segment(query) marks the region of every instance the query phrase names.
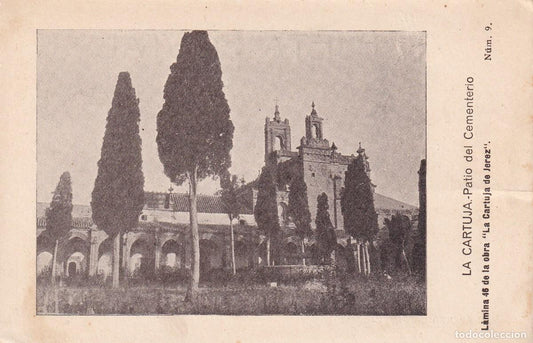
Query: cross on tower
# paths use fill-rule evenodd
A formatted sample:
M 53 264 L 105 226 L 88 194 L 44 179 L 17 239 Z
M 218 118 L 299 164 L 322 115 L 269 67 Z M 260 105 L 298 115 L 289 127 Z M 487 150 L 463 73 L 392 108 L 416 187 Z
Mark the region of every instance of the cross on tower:
M 278 102 L 278 98 L 276 96 L 275 101 L 275 108 L 274 119 L 279 122 L 281 120 L 279 110 Z

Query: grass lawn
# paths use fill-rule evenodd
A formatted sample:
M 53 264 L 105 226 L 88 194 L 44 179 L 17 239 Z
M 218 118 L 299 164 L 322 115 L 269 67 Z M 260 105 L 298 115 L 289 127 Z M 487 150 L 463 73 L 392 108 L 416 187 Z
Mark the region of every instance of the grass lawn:
M 147 315 L 199 314 L 244 315 L 403 315 L 426 315 L 426 295 L 425 284 L 416 278 L 407 276 L 398 279 L 388 280 L 381 278 L 353 278 L 322 280 L 310 280 L 303 282 L 293 282 L 272 287 L 262 284 L 253 284 L 247 285 L 240 282 L 230 282 L 225 285 L 202 284 L 197 299 L 192 304 L 184 302 L 185 286 L 165 287 L 158 285 L 149 285 L 131 286 L 115 290 L 101 287 L 60 287 L 58 291 L 59 314 L 98 315 L 126 314 Z M 48 286 L 40 284 L 37 289 L 37 313 L 42 314 L 54 312 L 55 290 Z

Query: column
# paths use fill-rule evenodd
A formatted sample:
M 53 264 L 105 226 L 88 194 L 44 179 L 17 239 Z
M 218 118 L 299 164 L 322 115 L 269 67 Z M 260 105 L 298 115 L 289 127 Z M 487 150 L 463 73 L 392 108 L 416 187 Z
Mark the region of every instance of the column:
M 130 248 L 129 244 L 130 240 L 129 237 L 129 232 L 123 234 L 122 264 L 123 272 L 124 276 L 129 276 L 129 263 L 130 261 L 129 256 Z
M 99 246 L 98 242 L 98 238 L 95 230 L 91 229 L 90 232 L 90 242 L 89 263 L 89 276 L 91 277 L 97 274 Z
M 180 242 L 178 239 L 179 249 L 179 269 L 185 268 L 186 254 L 186 252 L 185 248 L 186 242 L 182 240 Z
M 156 232 L 155 235 L 155 272 L 158 272 L 160 268 L 160 264 L 162 251 L 161 241 L 159 235 L 160 235 L 159 232 Z

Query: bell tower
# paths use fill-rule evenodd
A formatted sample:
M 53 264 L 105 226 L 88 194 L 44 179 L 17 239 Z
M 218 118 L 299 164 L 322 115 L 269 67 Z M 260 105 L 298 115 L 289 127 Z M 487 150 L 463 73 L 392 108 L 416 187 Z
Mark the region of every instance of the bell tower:
M 316 111 L 314 102 L 312 102 L 312 111 L 310 115 L 306 117 L 306 138 L 309 139 L 323 140 L 323 135 L 322 124 L 323 118 L 319 117 Z
M 268 162 L 272 152 L 277 151 L 285 152 L 291 151 L 291 137 L 289 121 L 288 118 L 282 121 L 280 116 L 279 109 L 278 105 L 276 104 L 275 108 L 274 117 L 271 121 L 269 117 L 266 117 L 265 124 L 265 162 L 269 163 Z
M 302 138 L 301 146 L 305 146 L 321 148 L 329 148 L 329 142 L 324 138 L 323 131 L 323 118 L 320 117 L 315 109 L 315 104 L 316 103 L 312 102 L 312 110 L 310 115 L 306 116 L 305 121 L 306 132 L 306 136 Z

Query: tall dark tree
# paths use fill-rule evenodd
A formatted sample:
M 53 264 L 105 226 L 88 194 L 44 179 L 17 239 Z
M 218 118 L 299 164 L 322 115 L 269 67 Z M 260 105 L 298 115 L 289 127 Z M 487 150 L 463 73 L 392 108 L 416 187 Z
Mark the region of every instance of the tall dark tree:
M 106 232 L 114 240 L 113 259 L 113 288 L 119 287 L 121 237 L 123 233 L 138 224 L 138 218 L 144 205 L 144 178 L 142 170 L 141 143 L 139 132 L 140 111 L 138 106 L 139 101 L 136 97 L 129 73 L 121 72 L 118 77 L 111 108 L 108 113 L 106 127 L 101 152 L 101 157 L 98 163 L 98 172 L 93 190 L 91 203 L 93 220 L 98 227 Z
M 418 234 L 413 249 L 413 259 L 414 269 L 419 273 L 424 276 L 426 271 L 426 159 L 421 160 L 420 168 L 418 172 L 419 176 L 419 204 L 418 227 Z
M 66 237 L 72 225 L 72 194 L 71 177 L 69 172 L 64 172 L 61 176 L 53 195 L 49 208 L 46 209 L 46 229 L 45 233 L 51 240 L 55 242 L 53 257 L 52 272 L 52 283 L 56 282 L 57 254 L 59 241 Z
M 272 166 L 265 166 L 263 168 L 258 181 L 258 192 L 256 204 L 254 210 L 254 216 L 259 229 L 265 233 L 267 238 L 267 265 L 270 265 L 271 261 L 271 243 L 279 232 L 280 228 L 277 204 L 277 190 L 275 180 L 276 180 Z
M 410 219 L 405 215 L 398 214 L 394 214 L 390 220 L 386 218 L 385 220 L 385 224 L 388 229 L 390 242 L 394 245 L 394 249 L 396 253 L 395 260 L 397 269 L 401 269 L 401 261 L 403 261 L 406 268 L 410 275 L 411 269 L 410 264 L 405 251 L 406 245 L 409 239 L 410 234 L 412 225 Z
M 357 239 L 358 247 L 358 265 L 363 260 L 363 269 L 366 274 L 370 272 L 370 265 L 368 247 L 372 242 L 378 230 L 377 215 L 374 205 L 373 192 L 373 186 L 367 172 L 367 167 L 365 159 L 364 150 L 349 164 L 348 169 L 345 174 L 345 185 L 341 200 L 341 207 L 344 220 L 344 225 L 345 229 L 349 234 Z M 361 258 L 361 248 L 363 249 Z
M 210 41 L 206 31 L 195 31 L 184 34 L 177 59 L 170 67 L 171 72 L 164 87 L 164 104 L 157 117 L 157 139 L 159 157 L 164 167 L 164 171 L 171 181 L 178 185 L 188 180 L 189 186 L 189 195 L 192 256 L 192 271 L 186 299 L 191 300 L 197 291 L 200 274 L 199 266 L 200 256 L 197 211 L 197 186 L 199 181 L 210 176 L 222 175 L 231 165 L 230 151 L 232 147 L 234 127 L 230 119 L 230 110 L 223 91 L 221 65 L 215 48 Z
M 297 172 L 291 180 L 288 201 L 288 213 L 295 225 L 296 233 L 301 238 L 301 250 L 303 258 L 302 260 L 304 266 L 306 264 L 305 259 L 305 248 L 304 239 L 308 237 L 312 234 L 311 225 L 311 216 L 308 204 L 307 187 L 301 172 Z
M 236 175 L 231 175 L 228 171 L 222 175 L 220 179 L 221 187 L 221 197 L 225 212 L 227 213 L 229 218 L 230 224 L 230 230 L 231 248 L 232 266 L 233 274 L 236 274 L 235 251 L 234 229 L 233 224 L 233 220 L 237 218 L 240 214 L 242 209 L 242 205 L 239 198 L 238 193 L 239 188 L 241 183 Z
M 317 198 L 317 213 L 315 221 L 316 225 L 316 234 L 320 257 L 322 261 L 327 262 L 332 252 L 335 248 L 337 243 L 336 236 L 330 217 L 329 213 L 329 209 L 328 198 L 326 193 L 321 193 Z

